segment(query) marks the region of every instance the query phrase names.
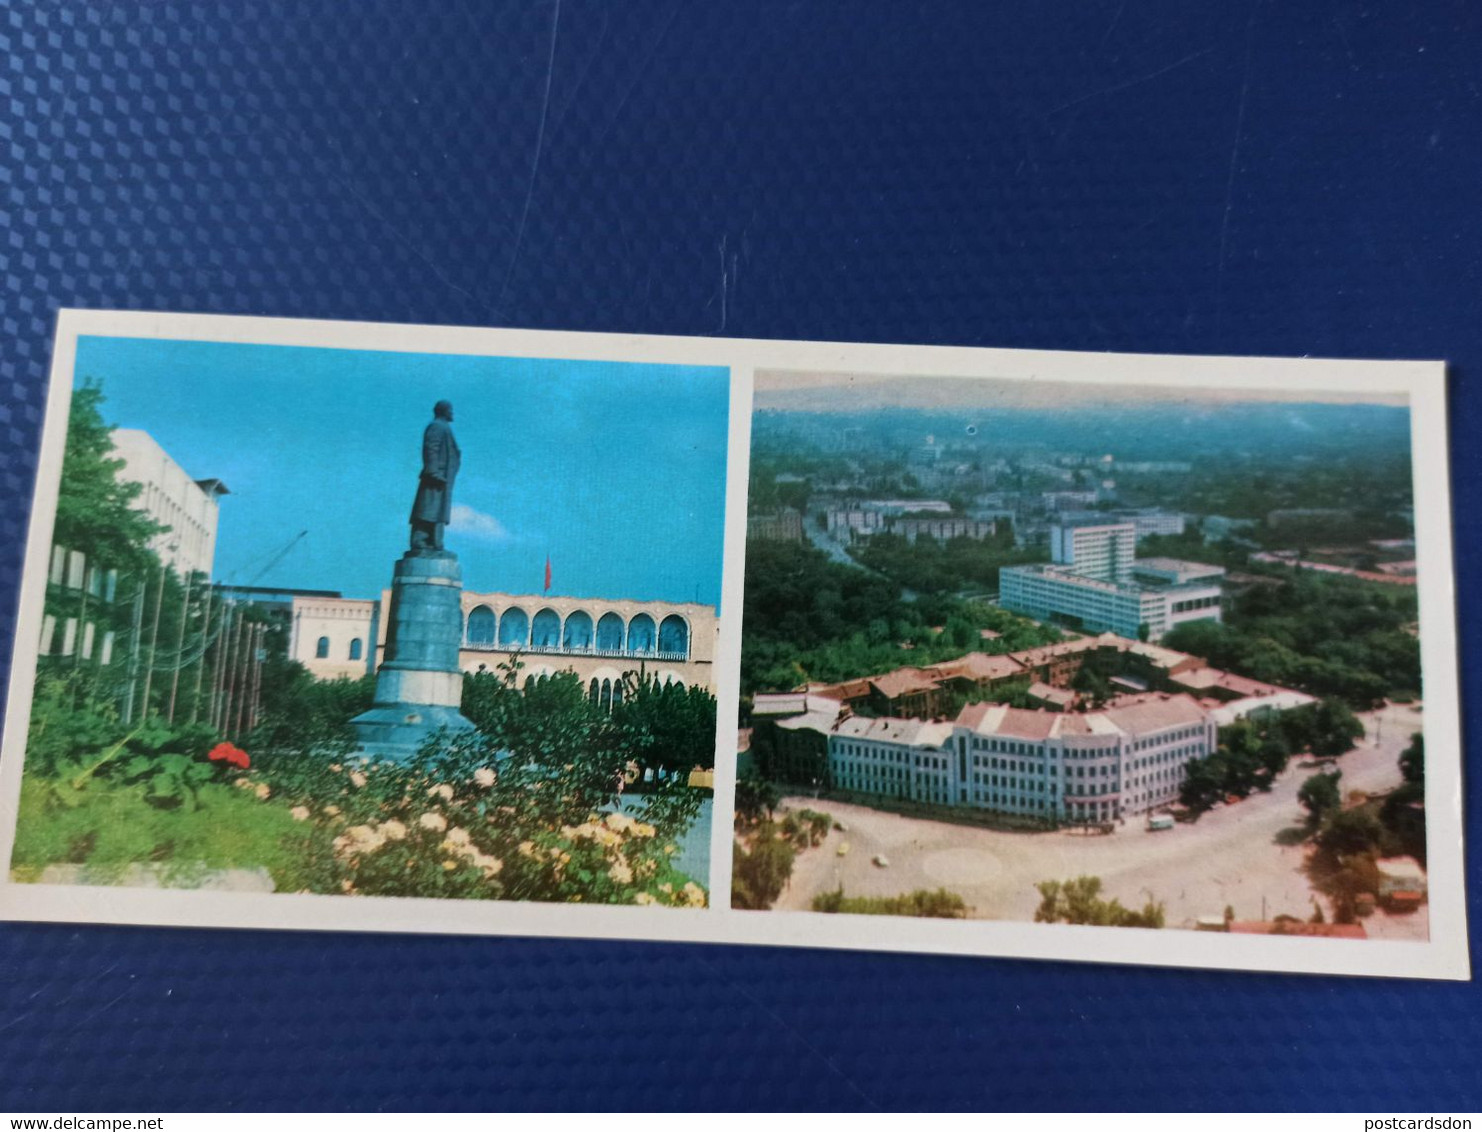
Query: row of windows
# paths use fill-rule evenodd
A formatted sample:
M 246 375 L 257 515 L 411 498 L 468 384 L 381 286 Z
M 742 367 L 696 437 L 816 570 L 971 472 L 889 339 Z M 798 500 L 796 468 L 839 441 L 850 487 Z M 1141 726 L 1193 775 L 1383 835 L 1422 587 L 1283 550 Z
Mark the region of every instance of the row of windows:
M 1221 599 L 1218 595 L 1204 598 L 1190 599 L 1174 602 L 1172 606 L 1172 612 L 1176 614 L 1202 609 L 1218 607 Z
M 557 612 L 548 608 L 540 610 L 532 619 L 523 609 L 513 607 L 498 615 L 488 605 L 479 605 L 470 610 L 466 619 L 464 638 L 468 645 L 496 645 L 509 648 L 525 647 L 638 652 L 658 652 L 673 655 L 688 655 L 689 628 L 682 616 L 669 615 L 656 625 L 651 615 L 641 612 L 625 623 L 618 614 L 609 612 L 594 623 L 590 614 L 579 610 L 568 615 L 564 623 Z

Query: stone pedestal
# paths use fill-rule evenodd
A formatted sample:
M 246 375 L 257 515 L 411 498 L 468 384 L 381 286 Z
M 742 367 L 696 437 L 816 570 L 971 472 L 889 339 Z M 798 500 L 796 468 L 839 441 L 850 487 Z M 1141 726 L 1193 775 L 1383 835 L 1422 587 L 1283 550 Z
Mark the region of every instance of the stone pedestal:
M 401 760 L 415 755 L 430 734 L 443 726 L 452 731 L 471 730 L 474 725 L 461 714 L 462 675 L 458 660 L 462 635 L 461 572 L 456 556 L 448 551 L 410 551 L 397 562 L 392 581 L 385 654 L 378 670 L 373 708 L 352 720 L 363 754 Z

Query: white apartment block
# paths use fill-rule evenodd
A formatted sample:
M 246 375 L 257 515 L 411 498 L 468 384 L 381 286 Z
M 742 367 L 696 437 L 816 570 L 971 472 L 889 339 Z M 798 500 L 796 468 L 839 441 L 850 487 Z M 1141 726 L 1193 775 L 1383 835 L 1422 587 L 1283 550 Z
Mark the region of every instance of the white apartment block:
M 1078 576 L 1105 581 L 1124 582 L 1130 580 L 1132 565 L 1136 551 L 1136 530 L 1131 522 L 1102 522 L 1058 524 L 1051 527 L 1050 549 L 1053 563 L 1070 568 Z
M 1007 609 L 1036 619 L 1064 621 L 1088 632 L 1112 632 L 1135 640 L 1146 626 L 1147 640 L 1156 641 L 1176 626 L 1191 620 L 1221 620 L 1222 567 L 1165 558 L 1135 559 L 1135 527 L 1129 523 L 1064 524 L 1051 527 L 1051 564 L 1002 568 L 1000 572 L 1000 604 Z
M 213 569 L 220 496 L 229 493 L 225 485 L 218 479 L 193 480 L 147 432 L 137 429 L 116 429 L 110 434 L 115 456 L 124 462 L 117 477 L 143 486 L 134 505 L 167 528 L 149 543 L 162 562 L 182 576 L 198 571 L 210 577 Z

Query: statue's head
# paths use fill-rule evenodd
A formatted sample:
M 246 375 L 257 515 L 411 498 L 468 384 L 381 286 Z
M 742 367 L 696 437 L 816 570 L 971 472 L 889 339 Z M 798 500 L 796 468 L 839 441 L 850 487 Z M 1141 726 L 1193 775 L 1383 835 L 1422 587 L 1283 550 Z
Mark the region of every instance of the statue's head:
M 450 401 L 444 400 L 440 400 L 435 405 L 433 410 L 435 418 L 451 422 L 453 419 L 453 407 Z

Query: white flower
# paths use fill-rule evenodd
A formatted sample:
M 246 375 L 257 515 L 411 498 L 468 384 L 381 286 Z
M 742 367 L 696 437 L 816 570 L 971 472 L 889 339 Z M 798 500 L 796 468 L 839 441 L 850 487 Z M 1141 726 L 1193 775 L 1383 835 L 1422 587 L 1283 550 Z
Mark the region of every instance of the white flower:
M 335 817 L 340 815 L 341 811 L 339 807 L 335 805 L 330 805 L 325 807 L 323 812 L 327 816 Z
M 350 780 L 355 787 L 360 788 L 365 787 L 367 780 L 366 775 L 360 771 L 352 771 L 349 776 Z
M 473 775 L 473 780 L 477 785 L 487 788 L 492 787 L 496 781 L 496 772 L 491 768 L 478 768 Z
M 254 793 L 259 800 L 265 800 L 271 796 L 271 788 L 265 783 L 260 783 L 255 786 Z
M 625 885 L 632 883 L 633 875 L 631 868 L 626 862 L 620 859 L 612 864 L 609 870 L 609 876 L 616 884 Z
M 421 815 L 418 822 L 420 827 L 436 832 L 443 832 L 447 827 L 447 821 L 442 815 L 434 812 L 428 812 Z
M 452 801 L 454 794 L 453 788 L 447 784 L 440 784 L 429 789 L 426 794 L 430 797 L 439 797 L 446 801 Z
M 329 764 L 328 770 L 335 773 L 340 773 L 343 769 L 341 764 L 335 763 L 337 764 Z
M 397 841 L 404 839 L 408 833 L 407 828 L 401 821 L 391 820 L 386 822 L 379 828 L 388 840 Z
M 471 842 L 471 837 L 469 833 L 466 829 L 459 827 L 453 827 L 447 831 L 445 843 L 457 846 L 468 846 Z
M 308 807 L 300 805 L 293 808 L 290 812 L 292 817 L 298 821 L 305 821 L 311 816 L 311 812 Z
M 652 894 L 645 892 L 640 892 L 635 897 L 634 904 L 641 905 L 654 905 L 656 902 Z

